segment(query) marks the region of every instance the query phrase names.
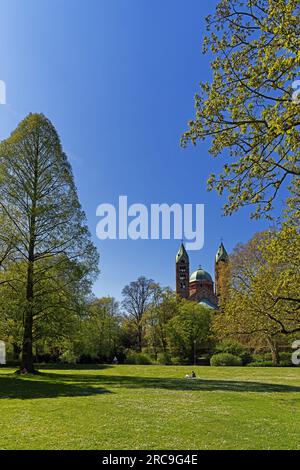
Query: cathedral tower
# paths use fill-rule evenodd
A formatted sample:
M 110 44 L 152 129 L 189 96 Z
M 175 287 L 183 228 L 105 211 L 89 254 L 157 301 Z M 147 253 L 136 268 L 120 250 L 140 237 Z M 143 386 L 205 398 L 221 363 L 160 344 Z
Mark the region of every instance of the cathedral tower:
M 215 292 L 218 299 L 218 303 L 220 304 L 221 296 L 224 291 L 226 285 L 226 281 L 228 274 L 228 269 L 229 257 L 224 246 L 222 242 L 221 243 L 216 254 L 215 261 Z
M 176 294 L 183 298 L 189 299 L 189 258 L 184 246 L 182 242 L 180 247 L 176 256 Z

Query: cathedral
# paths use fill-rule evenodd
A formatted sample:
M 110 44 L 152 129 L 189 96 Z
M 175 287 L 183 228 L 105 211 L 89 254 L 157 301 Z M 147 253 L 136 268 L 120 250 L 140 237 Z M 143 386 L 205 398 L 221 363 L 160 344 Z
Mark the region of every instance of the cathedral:
M 212 309 L 217 309 L 220 302 L 221 289 L 223 280 L 222 277 L 222 272 L 227 264 L 228 264 L 229 258 L 223 243 L 221 243 L 215 257 L 215 285 L 210 274 L 204 270 L 201 266 L 190 275 L 189 272 L 189 258 L 183 243 L 180 247 L 176 256 L 176 293 L 182 298 L 197 302 Z

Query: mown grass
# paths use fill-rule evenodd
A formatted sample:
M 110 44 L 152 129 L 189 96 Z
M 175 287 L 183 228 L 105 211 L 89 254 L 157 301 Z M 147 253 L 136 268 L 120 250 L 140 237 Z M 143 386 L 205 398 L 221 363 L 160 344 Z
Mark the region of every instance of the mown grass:
M 185 374 L 192 368 L 176 366 L 120 366 L 94 366 L 70 369 L 41 369 L 41 375 L 21 377 L 14 374 L 14 369 L 0 368 L 0 400 L 1 422 L 0 449 L 300 449 L 300 368 L 295 368 L 195 367 L 198 378 L 194 380 L 184 379 Z

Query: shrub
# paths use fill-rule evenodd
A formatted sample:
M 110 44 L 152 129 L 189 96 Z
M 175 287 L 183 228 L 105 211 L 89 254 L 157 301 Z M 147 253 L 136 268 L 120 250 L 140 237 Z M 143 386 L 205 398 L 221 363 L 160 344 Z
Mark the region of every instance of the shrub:
M 243 365 L 242 360 L 239 356 L 234 355 L 230 353 L 219 353 L 214 355 L 213 355 L 210 360 L 210 365 L 213 366 L 241 366 Z
M 180 356 L 172 359 L 172 364 L 181 365 L 189 365 L 193 364 L 193 361 L 188 357 Z
M 144 353 L 140 353 L 133 351 L 128 351 L 126 355 L 126 358 L 125 363 L 128 364 L 143 365 L 147 365 L 152 364 L 151 358 L 150 358 L 148 354 Z
M 252 367 L 275 367 L 275 366 L 272 361 L 255 361 L 248 364 L 247 365 L 247 366 Z
M 246 364 L 252 361 L 252 357 L 248 349 L 244 346 L 238 342 L 233 340 L 227 339 L 217 345 L 216 349 L 216 353 L 228 353 L 241 358 L 244 366 Z
M 74 353 L 72 351 L 68 350 L 61 354 L 60 359 L 62 363 L 73 364 L 77 363 L 76 362 L 76 357 Z
M 99 362 L 100 362 L 96 357 L 89 354 L 81 354 L 79 357 L 77 362 L 80 364 L 93 364 Z
M 293 366 L 292 359 L 292 353 L 290 352 L 283 352 L 279 354 L 280 358 L 280 365 L 283 366 Z
M 172 365 L 181 365 L 182 363 L 182 361 L 180 357 L 172 357 L 171 362 L 172 360 Z
M 6 365 L 0 365 L 0 367 L 6 367 L 4 366 L 13 367 L 18 367 L 20 365 L 20 361 L 15 359 L 7 359 L 6 361 Z
M 269 358 L 267 353 L 263 354 L 255 353 L 252 357 L 252 361 L 250 362 L 258 362 L 271 361 L 271 354 Z
M 249 364 L 247 365 L 254 367 L 267 367 L 276 366 L 273 362 L 272 360 L 272 356 L 269 352 L 264 354 L 257 354 L 253 356 L 253 361 Z M 279 354 L 280 362 L 277 366 L 286 367 L 288 367 L 293 366 L 291 358 L 291 353 L 289 352 L 282 352 Z

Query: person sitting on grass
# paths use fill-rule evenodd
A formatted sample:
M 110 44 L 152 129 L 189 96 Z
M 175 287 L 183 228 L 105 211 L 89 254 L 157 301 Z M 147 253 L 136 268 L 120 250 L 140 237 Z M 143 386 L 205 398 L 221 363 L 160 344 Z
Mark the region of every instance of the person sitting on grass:
M 188 374 L 184 377 L 187 378 L 196 378 L 196 375 L 194 371 L 192 371 L 191 374 Z

